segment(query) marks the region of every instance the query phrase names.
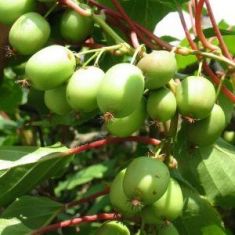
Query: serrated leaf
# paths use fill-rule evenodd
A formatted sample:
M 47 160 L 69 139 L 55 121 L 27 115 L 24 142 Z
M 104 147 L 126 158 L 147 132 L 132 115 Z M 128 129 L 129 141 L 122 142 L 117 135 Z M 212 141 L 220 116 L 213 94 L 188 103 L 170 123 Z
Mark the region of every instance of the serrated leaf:
M 34 163 L 47 160 L 54 158 L 59 158 L 63 156 L 64 156 L 64 152 L 68 149 L 67 148 L 63 146 L 59 145 L 55 145 L 50 147 L 46 147 L 40 148 L 41 147 L 21 146 L 4 146 L 0 147 L 0 170 L 5 170 Z
M 10 168 L 4 171 L 1 171 L 0 180 L 0 189 L 1 187 L 0 196 L 0 205 L 6 205 L 10 203 L 19 197 L 30 191 L 44 180 L 57 175 L 59 171 L 65 168 L 67 164 L 71 159 L 72 157 L 59 157 L 66 148 L 64 147 L 60 147 L 58 148 L 54 146 L 49 150 L 49 156 L 53 156 L 53 158 L 47 158 L 48 154 L 48 148 L 41 148 L 40 152 L 35 151 L 35 149 L 35 147 L 17 147 L 12 151 L 8 152 L 6 147 L 5 149 L 7 154 L 11 153 L 11 155 L 4 156 L 0 156 L 3 158 L 5 156 L 6 161 L 8 165 L 12 166 L 14 162 L 21 163 L 23 162 L 27 164 L 15 165 L 15 168 Z M 45 157 L 44 161 L 35 162 L 40 157 Z M 37 156 L 35 156 L 31 153 L 35 152 L 40 154 Z M 28 161 L 21 161 L 21 157 L 25 157 L 26 156 L 27 158 L 23 159 Z M 13 163 L 11 163 L 10 160 L 11 158 Z M 58 158 L 54 158 L 55 156 Z M 30 157 L 33 159 L 28 158 Z M 31 164 L 28 163 L 31 162 Z
M 12 218 L 10 219 L 0 219 L 0 234 L 3 235 L 30 235 L 32 232 L 32 230 L 31 230 L 24 225 L 21 221 L 16 218 Z
M 183 212 L 182 216 L 178 218 L 175 222 L 178 229 L 181 235 L 224 235 L 226 234 L 222 225 L 222 221 L 218 213 L 205 199 L 200 197 L 199 195 L 187 188 L 181 186 L 184 198 L 184 205 Z
M 17 199 L 5 210 L 1 216 L 2 218 L 9 219 L 15 217 L 19 219 L 24 225 L 31 229 L 36 229 L 40 227 L 44 226 L 50 223 L 52 219 L 56 216 L 62 207 L 63 205 L 50 199 L 43 197 L 24 196 Z
M 235 207 L 235 147 L 227 143 L 220 138 L 215 145 L 207 147 L 190 149 L 187 146 L 184 140 L 183 132 L 181 134 L 183 138 L 179 141 L 182 142 L 177 146 L 175 156 L 177 158 L 179 165 L 179 169 L 184 178 L 189 181 L 192 185 L 198 189 L 200 193 L 204 195 L 213 203 L 220 206 L 224 207 L 228 206 L 231 207 Z

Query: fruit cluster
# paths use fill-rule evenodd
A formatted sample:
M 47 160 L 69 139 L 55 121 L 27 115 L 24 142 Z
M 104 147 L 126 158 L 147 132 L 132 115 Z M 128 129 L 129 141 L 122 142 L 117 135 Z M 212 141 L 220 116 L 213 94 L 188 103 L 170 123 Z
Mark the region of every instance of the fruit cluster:
M 225 115 L 221 107 L 216 104 L 216 94 L 215 89 L 211 82 L 202 76 L 190 76 L 177 84 L 172 80 L 177 70 L 177 65 L 174 53 L 162 50 L 143 55 L 136 65 L 129 63 L 122 63 L 114 65 L 105 72 L 96 66 L 77 67 L 76 54 L 64 46 L 55 44 L 47 45 L 51 31 L 50 25 L 45 18 L 38 13 L 33 11 L 35 7 L 35 1 L 25 0 L 23 1 L 12 1 L 8 4 L 2 3 L 0 10 L 8 12 L 11 18 L 4 17 L 1 21 L 8 24 L 12 24 L 9 34 L 9 41 L 11 46 L 16 53 L 30 56 L 25 67 L 25 73 L 28 81 L 33 88 L 44 92 L 44 100 L 47 107 L 53 112 L 60 115 L 68 113 L 71 109 L 81 113 L 88 113 L 98 110 L 103 114 L 107 130 L 113 135 L 121 137 L 126 137 L 139 130 L 148 115 L 154 122 L 165 122 L 173 118 L 176 112 L 180 113 L 187 121 L 187 138 L 193 145 L 206 146 L 214 143 L 224 129 L 226 124 Z M 67 8 L 59 19 L 60 33 L 63 39 L 70 43 L 77 43 L 85 40 L 92 30 L 94 24 L 91 17 L 82 16 Z
M 144 224 L 149 224 L 156 225 L 159 229 L 159 234 L 178 234 L 176 228 L 168 221 L 172 221 L 182 214 L 183 206 L 183 195 L 180 186 L 176 180 L 170 177 L 170 174 L 168 169 L 164 163 L 157 159 L 146 157 L 138 157 L 129 164 L 126 169 L 124 169 L 117 174 L 112 183 L 109 196 L 112 205 L 116 211 L 122 214 L 122 216 L 129 218 L 131 217 L 138 216 L 142 218 Z M 113 234 L 122 228 L 125 232 L 119 234 L 129 234 L 128 229 L 120 223 L 113 222 L 111 223 L 106 223 L 98 230 L 97 234 Z M 162 232 L 166 230 L 172 230 L 172 233 Z M 106 232 L 106 228 L 108 232 L 113 231 L 113 233 Z

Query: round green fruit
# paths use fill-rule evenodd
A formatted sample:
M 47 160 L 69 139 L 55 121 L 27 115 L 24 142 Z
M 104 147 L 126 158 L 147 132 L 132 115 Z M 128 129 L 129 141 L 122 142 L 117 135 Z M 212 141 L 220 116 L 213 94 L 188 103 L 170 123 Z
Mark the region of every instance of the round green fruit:
M 189 124 L 187 130 L 189 141 L 196 145 L 201 146 L 207 146 L 213 144 L 221 134 L 224 128 L 225 128 L 226 122 L 224 111 L 222 109 L 219 105 L 215 104 L 210 114 L 207 118 L 203 119 L 191 124 Z
M 90 112 L 98 108 L 97 101 L 97 95 L 99 87 L 104 77 L 104 72 L 100 69 L 98 67 L 90 66 L 89 67 L 83 68 L 78 69 L 72 76 L 69 80 L 66 93 L 67 95 L 67 100 L 69 104 L 74 110 L 84 112 Z
M 142 70 L 144 75 L 146 78 L 146 88 L 150 89 L 154 89 L 162 87 L 166 84 L 172 79 L 174 75 L 177 70 L 177 65 L 174 53 L 163 50 L 158 50 L 160 51 L 154 51 L 151 53 L 146 55 L 138 62 L 137 66 Z
M 154 224 L 159 221 L 166 219 L 169 220 L 173 220 L 180 216 L 182 214 L 184 201 L 183 203 L 183 194 L 180 186 L 177 181 L 171 178 L 168 186 L 166 191 L 161 198 L 156 201 L 152 204 L 144 208 L 142 212 L 142 216 L 144 220 L 148 223 Z
M 161 89 L 151 92 L 148 98 L 147 103 L 147 112 L 152 119 L 155 120 L 162 122 L 164 122 L 172 118 L 174 115 L 176 111 L 177 106 L 176 104 L 176 100 L 174 95 L 169 89 L 165 88 L 161 88 Z
M 112 135 L 120 137 L 125 137 L 129 136 L 140 129 L 140 128 L 143 124 L 147 115 L 146 114 L 145 100 L 143 99 L 142 99 L 135 111 L 129 115 L 125 117 L 121 118 L 110 118 L 112 119 L 106 121 L 106 127 L 107 129 Z
M 60 24 L 60 32 L 63 38 L 68 41 L 74 43 L 81 42 L 87 38 L 90 34 L 92 32 L 94 23 L 92 19 L 92 17 L 84 16 L 80 14 L 79 14 L 73 10 L 68 9 L 63 13 Z
M 53 89 L 63 84 L 67 80 L 68 80 L 73 73 L 75 69 L 76 63 L 75 57 L 71 51 L 64 47 L 59 45 L 53 45 L 42 49 L 36 53 L 30 58 L 26 64 L 26 75 L 34 88 L 40 90 L 48 90 Z
M 144 205 L 148 205 L 153 203 L 157 200 L 164 194 L 167 189 L 169 183 L 170 177 L 169 171 L 167 167 L 164 163 L 159 160 L 147 157 L 140 157 L 135 159 L 131 162 L 127 168 L 124 178 L 123 183 L 123 188 L 125 193 L 130 200 L 134 201 L 138 201 Z
M 158 235 L 179 235 L 179 233 L 176 228 L 172 223 L 168 223 L 170 224 L 165 224 L 161 226 L 158 232 Z
M 0 21 L 1 23 L 9 25 L 13 24 L 15 20 L 16 20 L 22 15 L 26 13 L 34 10 L 36 5 L 36 1 L 34 0 L 0 0 Z
M 126 169 L 124 169 L 118 173 L 111 184 L 110 191 L 109 195 L 110 201 L 113 207 L 120 213 L 124 216 L 126 217 L 130 217 L 134 215 L 139 212 L 141 208 L 135 207 L 134 207 L 129 199 L 126 195 L 123 190 L 123 181 Z
M 66 99 L 66 85 L 63 85 L 50 90 L 45 91 L 44 96 L 44 100 L 45 104 L 48 108 L 50 110 L 54 113 L 58 114 L 59 115 L 64 115 L 68 113 L 71 109 Z
M 202 119 L 207 117 L 210 113 L 215 102 L 216 98 L 216 93 L 213 85 L 210 81 L 203 77 L 191 76 L 183 80 L 180 85 L 177 86 L 176 91 L 176 99 L 179 112 L 183 115 L 189 117 L 197 119 Z
M 108 221 L 110 222 L 106 222 L 96 231 L 95 235 L 130 235 L 129 229 L 122 223 L 118 221 Z
M 9 41 L 11 46 L 19 53 L 23 55 L 30 55 L 34 53 L 40 49 L 45 45 L 48 40 L 50 33 L 50 26 L 48 22 L 39 14 L 37 13 L 31 12 L 23 15 L 19 18 L 16 21 L 12 26 L 9 33 Z
M 140 69 L 132 64 L 125 63 L 121 63 L 113 66 L 107 71 L 99 89 L 97 96 L 97 102 L 100 109 L 103 113 L 107 112 L 112 114 L 115 118 L 119 118 L 127 116 L 133 112 L 134 112 L 142 98 L 144 90 L 144 77 Z
M 235 143 L 235 132 L 233 131 L 225 131 L 223 135 L 224 140 L 225 140 L 230 143 L 233 144 Z

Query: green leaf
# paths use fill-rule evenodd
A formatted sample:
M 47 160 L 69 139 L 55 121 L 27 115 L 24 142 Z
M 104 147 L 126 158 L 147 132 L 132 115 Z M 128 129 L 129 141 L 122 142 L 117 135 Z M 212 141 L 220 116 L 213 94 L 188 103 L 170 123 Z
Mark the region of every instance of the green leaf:
M 62 207 L 63 205 L 50 199 L 43 197 L 24 196 L 17 199 L 5 210 L 1 216 L 2 217 L 8 219 L 15 217 L 19 219 L 24 225 L 31 229 L 36 229 L 40 227 L 44 226 L 50 223 L 52 219 L 56 216 Z
M 6 205 L 10 203 L 15 200 L 15 198 L 19 197 L 30 191 L 34 188 L 44 180 L 57 175 L 68 163 L 72 157 L 61 157 L 63 152 L 67 148 L 63 147 L 55 147 L 40 148 L 30 147 L 11 147 L 12 151 L 8 150 L 10 149 L 0 147 L 0 159 L 6 159 L 1 161 L 6 165 L 2 168 L 8 170 L 1 171 L 0 180 L 0 205 Z M 14 165 L 14 168 L 5 168 L 11 166 Z M 44 162 L 40 159 L 44 157 Z M 1 149 L 5 149 L 2 153 Z M 48 158 L 53 155 L 53 158 Z M 34 156 L 35 153 L 39 155 Z M 12 159 L 12 162 L 9 160 Z M 37 160 L 40 160 L 38 163 Z
M 146 0 L 122 0 L 118 2 L 120 2 L 130 18 L 134 20 L 152 31 L 154 28 L 157 22 L 159 22 L 168 12 L 173 11 L 176 9 L 174 1 L 170 1 Z M 99 0 L 99 2 L 107 6 L 114 8 L 110 0 Z M 184 0 L 178 0 L 181 2 Z
M 10 219 L 0 219 L 0 234 L 3 235 L 29 235 L 33 232 L 23 224 L 16 218 L 12 218 Z
M 203 198 L 202 198 L 197 194 L 189 189 L 181 186 L 184 198 L 184 205 L 183 212 L 182 216 L 177 219 L 175 223 L 181 235 L 225 235 L 224 229 L 222 226 L 222 221 L 219 215 L 215 209 Z
M 198 189 L 200 193 L 204 195 L 213 203 L 220 206 L 225 207 L 235 207 L 235 147 L 227 143 L 220 138 L 215 145 L 207 147 L 190 149 L 187 146 L 183 132 L 181 132 L 181 139 L 178 143 L 176 150 L 175 157 L 177 158 L 179 165 L 179 169 L 184 178 L 189 181 L 192 185 Z
M 4 146 L 0 147 L 0 170 L 3 170 L 12 169 L 12 168 L 26 165 L 39 162 L 40 161 L 45 161 L 54 158 L 59 158 L 63 156 L 64 156 L 64 152 L 68 149 L 67 148 L 58 144 L 50 147 L 43 147 L 43 148 L 27 146 L 14 146 L 8 147 L 10 146 Z
M 56 189 L 56 194 L 57 194 L 64 190 L 71 190 L 78 186 L 89 182 L 95 179 L 100 179 L 104 177 L 105 173 L 107 173 L 112 166 L 116 162 L 112 160 L 110 161 L 106 161 L 102 163 L 90 166 L 81 170 L 74 174 L 69 176 L 66 180 L 66 181 L 60 183 Z
M 16 84 L 15 81 L 16 80 L 4 79 L 4 81 L 1 85 L 0 83 L 0 110 L 4 110 L 6 112 L 10 113 L 14 113 L 15 110 L 22 101 L 23 94 L 22 90 L 19 85 Z

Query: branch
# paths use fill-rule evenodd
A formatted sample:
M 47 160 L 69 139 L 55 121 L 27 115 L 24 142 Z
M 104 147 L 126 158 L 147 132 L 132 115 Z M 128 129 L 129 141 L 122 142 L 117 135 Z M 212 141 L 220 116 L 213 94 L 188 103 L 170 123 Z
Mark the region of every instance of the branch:
M 116 144 L 129 141 L 147 144 L 154 145 L 158 145 L 162 142 L 161 141 L 156 139 L 147 137 L 139 136 L 132 136 L 123 138 L 117 137 L 108 137 L 105 139 L 103 139 L 86 144 L 80 146 L 75 148 L 70 149 L 64 153 L 67 155 L 77 154 L 79 153 L 90 149 L 99 148 L 106 145 L 111 144 Z
M 63 4 L 69 7 L 74 10 L 78 13 L 83 16 L 91 16 L 92 14 L 91 10 L 90 9 L 86 10 L 80 7 L 78 4 L 71 0 L 59 0 L 59 3 L 62 4 Z
M 180 18 L 183 28 L 185 32 L 186 37 L 190 45 L 193 50 L 198 50 L 198 48 L 194 41 L 193 41 L 189 32 L 187 28 L 186 26 L 185 28 L 185 21 L 184 17 L 180 8 L 178 10 L 180 17 Z M 203 68 L 208 75 L 209 75 L 212 80 L 214 84 L 218 85 L 220 84 L 220 80 L 214 73 L 210 68 L 206 62 L 203 63 Z M 223 85 L 222 85 L 221 89 L 225 96 L 229 98 L 234 104 L 235 102 L 235 95 L 227 88 Z M 199 55 L 197 55 L 197 58 L 200 59 Z
M 224 56 L 231 60 L 232 60 L 232 57 L 224 41 L 218 26 L 214 17 L 214 15 L 209 1 L 207 0 L 205 0 L 206 5 L 208 13 L 209 16 L 214 30 L 219 42 L 221 50 L 222 50 Z
M 37 235 L 42 234 L 59 229 L 66 227 L 68 227 L 78 225 L 82 223 L 88 223 L 101 220 L 118 220 L 122 217 L 121 216 L 120 214 L 112 213 L 101 213 L 103 214 L 92 215 L 76 218 L 75 218 L 68 220 L 62 221 L 58 223 L 52 224 L 41 228 L 32 232 L 31 235 Z
M 138 38 L 137 33 L 138 29 L 137 29 L 135 24 L 134 23 L 130 18 L 122 7 L 120 3 L 116 0 L 112 0 L 113 5 L 114 5 L 123 17 L 124 21 L 125 19 L 126 21 L 130 27 L 131 31 L 131 35 L 132 45 L 135 47 L 133 48 L 138 48 L 140 45 L 138 41 Z
M 218 50 L 218 47 L 210 43 L 206 38 L 203 32 L 202 28 L 201 19 L 202 11 L 205 0 L 199 0 L 199 1 L 196 8 L 195 17 L 195 24 L 197 35 L 200 40 L 205 48 L 207 48 L 213 51 L 216 50 Z

